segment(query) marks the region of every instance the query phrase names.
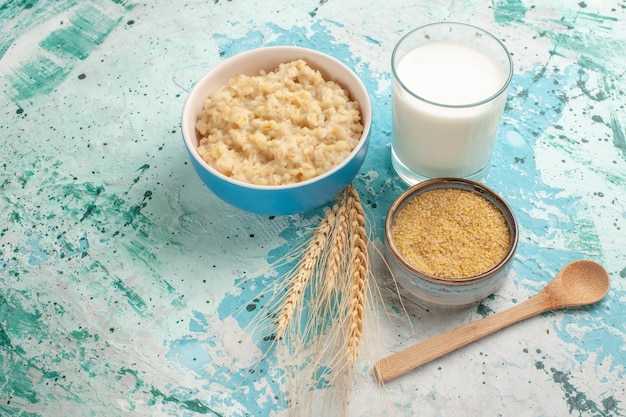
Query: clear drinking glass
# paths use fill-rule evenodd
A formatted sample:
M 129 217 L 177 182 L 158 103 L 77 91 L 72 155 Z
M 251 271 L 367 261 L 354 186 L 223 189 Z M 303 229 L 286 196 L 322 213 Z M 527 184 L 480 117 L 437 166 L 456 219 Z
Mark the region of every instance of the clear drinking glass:
M 456 177 L 479 180 L 484 174 L 490 160 L 507 97 L 508 88 L 513 74 L 513 66 L 508 50 L 498 39 L 484 30 L 467 24 L 442 22 L 428 25 L 415 29 L 404 36 L 395 46 L 392 56 L 392 75 L 393 79 L 392 102 L 392 163 L 396 171 L 405 182 L 413 184 L 426 179 L 441 177 Z

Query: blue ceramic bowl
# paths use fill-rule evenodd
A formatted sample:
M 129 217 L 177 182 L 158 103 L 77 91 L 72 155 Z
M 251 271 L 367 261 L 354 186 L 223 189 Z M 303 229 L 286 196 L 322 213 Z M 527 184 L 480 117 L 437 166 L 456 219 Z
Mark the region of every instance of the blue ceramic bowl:
M 429 307 L 462 307 L 478 302 L 498 290 L 510 274 L 512 261 L 517 247 L 519 230 L 515 215 L 509 205 L 491 189 L 477 182 L 465 179 L 455 178 L 438 178 L 422 182 L 408 189 L 396 199 L 389 210 L 386 221 L 385 229 L 386 247 L 385 256 L 393 277 L 406 291 L 418 301 Z M 463 278 L 443 278 L 432 275 L 418 269 L 402 256 L 393 239 L 392 227 L 398 214 L 407 203 L 422 193 L 438 188 L 454 188 L 476 193 L 491 202 L 502 214 L 508 227 L 510 242 L 507 253 L 495 267 L 479 275 Z
M 287 215 L 307 211 L 321 206 L 337 196 L 354 178 L 360 169 L 367 153 L 372 119 L 372 109 L 370 99 L 365 86 L 355 73 L 335 58 L 314 50 L 289 46 L 277 46 L 256 49 L 241 53 L 222 62 L 213 68 L 194 85 L 185 102 L 182 114 L 182 130 L 184 141 L 194 168 L 202 180 L 211 191 L 222 200 L 238 208 L 254 213 L 268 215 Z M 261 70 L 272 71 L 282 63 L 291 61 L 297 59 L 304 59 L 311 67 L 320 71 L 325 79 L 335 81 L 349 91 L 351 98 L 360 104 L 361 118 L 364 128 L 360 142 L 347 158 L 331 170 L 317 177 L 295 184 L 275 186 L 263 186 L 238 181 L 224 175 L 205 162 L 197 152 L 198 138 L 195 125 L 208 96 L 238 74 L 257 75 Z

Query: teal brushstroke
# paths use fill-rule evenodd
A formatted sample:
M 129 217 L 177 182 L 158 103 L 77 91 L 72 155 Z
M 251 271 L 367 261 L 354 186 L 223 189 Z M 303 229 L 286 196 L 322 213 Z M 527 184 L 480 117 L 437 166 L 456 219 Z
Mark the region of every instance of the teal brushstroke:
M 153 407 L 160 404 L 171 404 L 178 410 L 187 410 L 195 414 L 210 415 L 217 417 L 222 417 L 224 416 L 206 404 L 206 400 L 192 397 L 188 390 L 185 389 L 186 393 L 181 393 L 175 392 L 169 393 L 165 393 L 161 390 L 152 386 L 147 386 L 140 376 L 137 370 L 126 367 L 122 367 L 117 373 L 116 379 L 119 381 L 122 377 L 129 375 L 133 375 L 135 382 L 132 392 L 143 392 L 151 396 L 147 402 L 148 406 Z
M 71 66 L 62 66 L 53 61 L 49 58 L 44 56 L 38 56 L 22 63 L 18 68 L 13 70 L 7 74 L 7 78 L 14 90 L 13 100 L 22 100 L 31 98 L 36 95 L 45 95 L 50 93 L 62 83 L 71 71 Z
M 623 69 L 619 67 L 615 68 L 607 67 L 611 61 L 606 58 L 607 51 L 623 51 L 626 47 L 626 40 L 619 38 L 604 35 L 601 30 L 591 36 L 584 36 L 577 32 L 572 30 L 565 31 L 548 31 L 544 32 L 545 36 L 552 40 L 554 47 L 552 54 L 560 56 L 577 57 L 577 64 L 584 68 L 602 75 L 607 78 L 611 77 L 621 78 Z M 573 29 L 573 24 L 563 19 L 551 21 L 552 23 L 564 26 L 569 29 Z M 593 15 L 596 19 L 613 21 L 615 18 L 608 16 L 600 16 Z M 573 17 L 576 19 L 588 18 L 587 14 L 580 13 Z M 599 24 L 602 22 L 598 22 L 593 25 Z
M 577 64 L 584 68 L 595 72 L 602 73 L 606 73 L 607 69 L 604 66 L 606 60 L 598 59 L 600 57 L 594 56 L 593 52 L 588 50 L 587 52 L 580 54 L 577 60 Z M 559 48 L 560 51 L 566 48 Z
M 208 406 L 202 401 L 198 399 L 189 399 L 183 400 L 173 395 L 168 395 L 155 388 L 151 388 L 150 392 L 153 397 L 148 403 L 150 405 L 154 405 L 160 402 L 176 404 L 179 408 L 191 411 L 195 413 L 206 415 L 212 415 L 216 417 L 224 417 L 224 415 L 219 413 Z
M 139 390 L 143 385 L 144 387 L 144 383 L 139 376 L 139 374 L 137 370 L 131 369 L 126 367 L 122 367 L 118 372 L 119 376 L 115 377 L 118 381 L 124 376 L 128 375 L 132 375 L 134 377 L 135 383 L 133 390 L 133 392 L 135 392 Z
M 522 0 L 493 0 L 492 4 L 494 11 L 494 17 L 497 24 L 507 24 L 511 22 L 523 22 L 527 11 L 527 9 Z
M 3 328 L 7 340 L 28 340 L 32 335 L 39 334 L 45 334 L 44 330 L 45 325 L 42 321 L 42 314 L 39 310 L 29 311 L 25 310 L 22 305 L 24 300 L 33 299 L 33 294 L 26 290 L 18 291 L 8 289 L 2 294 L 0 294 L 0 324 Z M 19 347 L 13 346 L 17 349 Z
M 18 277 L 22 271 L 21 258 L 28 259 L 29 266 L 37 267 L 54 262 L 60 258 L 66 260 L 77 258 L 88 259 L 93 239 L 103 245 L 112 239 L 119 239 L 119 246 L 125 249 L 134 260 L 144 263 L 152 273 L 151 279 L 160 285 L 164 294 L 171 297 L 171 305 L 182 308 L 186 305 L 184 298 L 168 280 L 160 275 L 157 267 L 160 262 L 154 250 L 165 241 L 170 245 L 182 246 L 179 242 L 173 240 L 169 231 L 150 221 L 142 212 L 152 199 L 153 191 L 143 191 L 137 195 L 133 189 L 144 177 L 150 165 L 144 164 L 137 169 L 138 175 L 129 178 L 128 189 L 120 194 L 110 193 L 101 183 L 65 181 L 57 176 L 45 176 L 36 192 L 50 197 L 51 207 L 58 207 L 61 212 L 58 222 L 74 222 L 73 227 L 85 228 L 80 236 L 70 235 L 64 231 L 54 235 L 41 236 L 38 228 L 32 226 L 42 222 L 47 224 L 57 215 L 53 212 L 40 212 L 14 211 L 7 214 L 13 225 L 11 230 L 21 229 L 26 237 L 24 245 L 19 247 L 4 251 L 0 248 L 0 280 L 12 275 Z M 117 285 L 123 294 L 130 296 L 129 302 L 137 311 L 145 313 L 146 304 L 127 291 L 119 281 Z M 84 265 L 86 273 L 94 273 L 96 269 L 91 265 Z M 102 267 L 106 281 L 110 276 L 107 270 Z M 43 171 L 37 171 L 41 176 Z
M 87 58 L 95 46 L 102 44 L 106 38 L 119 23 L 122 19 L 123 15 L 116 18 L 110 18 L 93 6 L 88 4 L 80 4 L 78 9 L 69 19 L 71 26 L 53 31 L 39 42 L 39 46 L 45 51 L 52 53 L 57 59 L 51 59 L 44 54 L 38 54 L 9 71 L 7 78 L 10 82 L 12 88 L 11 97 L 15 102 L 26 100 L 38 95 L 46 95 L 53 91 L 64 82 L 78 60 L 83 60 Z M 35 10 L 34 14 L 56 14 L 69 9 L 80 3 L 76 1 L 62 1 L 58 2 L 46 2 Z M 14 41 L 0 35 L 0 58 Z M 15 23 L 16 25 L 33 26 L 38 21 L 32 17 Z M 2 16 L 2 9 L 0 9 L 0 16 Z
M 25 1 L 21 0 L 12 0 L 0 3 L 0 60 L 21 34 L 30 30 L 41 22 L 46 20 L 63 12 L 76 5 L 80 0 L 67 0 L 47 1 L 29 0 Z
M 132 10 L 137 4 L 138 3 L 131 2 L 124 0 L 111 0 L 113 3 L 124 6 L 127 10 Z
M 5 416 L 28 417 L 41 417 L 41 415 L 37 413 L 28 412 L 17 408 L 10 407 L 4 404 L 0 404 L 0 415 L 4 417 Z
M 71 199 L 82 200 L 91 200 L 96 198 L 102 194 L 105 190 L 104 186 L 100 185 L 96 185 L 90 182 L 86 182 L 84 183 L 77 183 L 55 184 L 55 186 L 59 187 L 63 197 L 70 197 Z
M 115 28 L 122 18 L 111 19 L 94 7 L 90 5 L 81 6 L 81 8 L 74 14 L 70 17 L 70 21 L 77 30 L 84 38 L 88 39 L 97 45 L 101 44 L 111 32 Z
M 612 27 L 604 23 L 607 21 L 613 22 L 611 23 L 619 22 L 619 18 L 613 16 L 596 13 L 593 13 L 582 11 L 577 14 L 579 18 L 593 22 L 595 26 L 596 25 L 602 27 L 603 24 L 605 28 Z
M 145 314 L 147 309 L 147 305 L 143 299 L 135 292 L 131 289 L 121 280 L 121 279 L 117 278 L 112 281 L 112 285 L 118 290 L 128 303 L 142 318 Z
M 613 135 L 612 141 L 615 148 L 619 150 L 623 159 L 626 161 L 626 129 L 622 127 L 621 123 L 618 119 L 616 112 L 612 112 L 609 127 L 611 128 Z
M 83 235 L 79 240 L 77 245 L 68 242 L 65 235 L 61 234 L 57 236 L 57 244 L 59 247 L 59 257 L 63 259 L 68 259 L 78 255 L 82 257 L 86 256 L 89 248 L 89 244 L 86 233 L 83 233 Z M 31 257 L 34 252 L 31 247 Z
M 76 27 L 71 27 L 54 31 L 43 40 L 39 44 L 42 48 L 62 58 L 73 58 L 83 60 L 87 58 L 92 50 L 97 45 L 94 41 L 84 36 Z
M 616 401 L 612 395 L 608 395 L 599 401 L 595 401 L 582 391 L 570 381 L 571 374 L 569 370 L 563 371 L 551 367 L 550 371 L 553 381 L 560 386 L 564 393 L 566 401 L 569 407 L 569 415 L 577 414 L 581 415 L 585 414 L 604 417 L 618 416 L 618 407 L 619 401 Z
M 24 300 L 34 297 L 26 291 L 15 291 L 10 289 L 0 295 L 0 363 L 10 363 L 12 367 L 6 367 L 0 374 L 0 386 L 3 399 L 11 399 L 11 401 L 0 403 L 0 415 L 5 416 L 37 415 L 22 413 L 22 404 L 37 404 L 41 399 L 38 393 L 40 384 L 50 382 L 45 380 L 49 372 L 41 368 L 37 363 L 25 358 L 26 353 L 20 345 L 12 341 L 32 340 L 34 335 L 44 335 L 46 326 L 42 319 L 42 314 L 38 311 L 27 311 L 23 308 Z
M 87 58 L 95 46 L 100 45 L 117 25 L 121 18 L 115 19 L 110 19 L 93 6 L 89 5 L 84 5 L 70 17 L 71 26 L 54 31 L 39 43 L 42 48 L 62 58 L 71 58 L 82 60 Z
M 4 329 L 0 323 L 0 349 L 7 350 L 13 347 L 12 346 L 11 340 Z

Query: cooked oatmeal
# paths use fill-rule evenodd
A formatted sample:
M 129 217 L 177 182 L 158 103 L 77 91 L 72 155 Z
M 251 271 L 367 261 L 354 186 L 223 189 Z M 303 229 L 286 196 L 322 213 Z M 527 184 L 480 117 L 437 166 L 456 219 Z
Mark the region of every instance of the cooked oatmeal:
M 358 102 L 351 100 L 347 92 L 338 83 L 324 80 L 320 72 L 311 68 L 303 59 L 281 64 L 274 71 L 253 76 L 239 75 L 231 79 L 228 84 L 219 89 L 207 99 L 196 126 L 200 138 L 198 150 L 202 158 L 210 165 L 225 175 L 244 182 L 262 185 L 277 185 L 290 184 L 308 180 L 327 172 L 348 157 L 360 140 L 363 129 Z

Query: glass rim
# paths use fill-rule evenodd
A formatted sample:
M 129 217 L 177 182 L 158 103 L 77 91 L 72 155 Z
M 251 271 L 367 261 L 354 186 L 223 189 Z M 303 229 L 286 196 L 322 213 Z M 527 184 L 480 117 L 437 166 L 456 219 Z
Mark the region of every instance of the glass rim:
M 457 109 L 477 107 L 484 104 L 492 101 L 507 91 L 513 76 L 514 69 L 512 59 L 508 50 L 502 41 L 489 32 L 483 29 L 473 25 L 459 22 L 437 22 L 421 26 L 413 29 L 401 37 L 394 47 L 391 57 L 391 65 L 394 81 L 398 82 L 404 91 L 413 97 L 426 103 L 440 107 Z M 459 26 L 473 29 L 480 32 L 495 41 L 502 49 L 507 59 L 509 69 L 505 81 L 498 91 L 484 99 L 474 102 L 463 104 L 447 104 L 427 99 L 415 93 L 405 85 L 397 74 L 395 62 L 395 58 L 401 45 L 414 33 L 432 26 Z

